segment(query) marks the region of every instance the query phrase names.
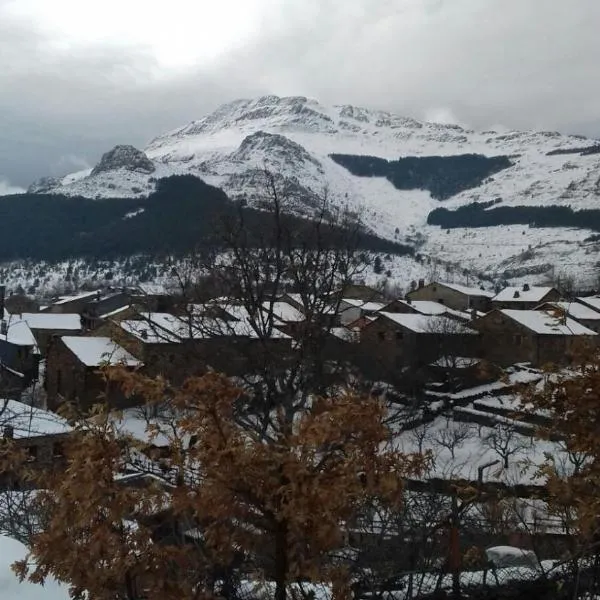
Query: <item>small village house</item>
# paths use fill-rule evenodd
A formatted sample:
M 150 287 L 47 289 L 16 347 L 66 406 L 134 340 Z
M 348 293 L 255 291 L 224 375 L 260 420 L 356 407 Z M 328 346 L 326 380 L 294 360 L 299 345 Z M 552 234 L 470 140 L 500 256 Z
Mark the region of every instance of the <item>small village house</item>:
M 587 344 L 596 345 L 598 334 L 567 316 L 559 316 L 540 310 L 527 310 L 497 309 L 471 323 L 481 334 L 483 351 L 486 359 L 501 366 L 507 366 L 517 363 L 528 362 L 535 366 L 542 366 L 549 363 L 560 364 L 568 362 L 581 347 Z
M 36 340 L 27 323 L 20 319 L 10 316 L 0 322 L 0 396 L 19 399 L 23 391 L 38 379 L 40 356 Z
M 360 345 L 364 359 L 369 361 L 373 371 L 390 372 L 406 367 L 421 368 L 444 356 L 467 357 L 477 357 L 479 353 L 479 337 L 477 332 L 456 321 L 440 316 L 381 312 L 376 320 L 364 327 L 361 333 Z
M 340 302 L 338 312 L 340 325 L 346 325 L 357 321 L 360 319 L 376 313 L 385 307 L 385 303 L 380 302 L 366 301 L 358 299 L 348 298 L 343 298 Z
M 87 330 L 91 330 L 96 328 L 108 318 L 119 315 L 128 310 L 131 315 L 133 312 L 130 295 L 123 291 L 118 291 L 105 294 L 99 294 L 91 298 L 89 302 L 85 303 L 79 312 L 82 318 L 83 327 Z
M 555 302 L 560 300 L 560 295 L 559 291 L 552 287 L 541 287 L 525 284 L 520 287 L 508 287 L 502 290 L 493 298 L 492 302 L 493 308 L 500 309 L 525 310 L 533 310 L 540 305 L 549 302 Z
M 37 342 L 41 355 L 45 357 L 49 345 L 52 338 L 56 336 L 69 335 L 79 335 L 83 333 L 81 318 L 79 314 L 73 313 L 23 313 L 19 318 L 26 322 L 31 330 Z
M 427 285 L 424 284 L 423 280 L 420 280 L 417 288 L 409 292 L 406 296 L 408 300 L 415 301 L 433 301 L 458 311 L 469 311 L 472 309 L 485 313 L 491 309 L 491 301 L 494 294 L 479 288 L 466 286 L 458 284 L 441 282 L 433 282 Z
M 0 422 L 2 426 L 0 444 L 10 442 L 26 450 L 29 458 L 29 467 L 35 470 L 52 468 L 62 463 L 64 444 L 73 431 L 66 420 L 56 414 L 40 408 L 30 406 L 15 400 L 5 399 L 0 401 Z M 31 480 L 24 481 L 16 479 L 13 474 L 3 471 L 0 475 L 0 489 L 22 489 L 31 485 Z
M 210 368 L 231 375 L 248 374 L 265 359 L 266 354 L 273 359 L 284 361 L 291 354 L 292 338 L 277 327 L 273 327 L 268 338 L 259 336 L 245 317 L 245 308 L 232 306 L 228 308 L 231 320 L 217 319 L 200 315 L 191 315 L 187 320 L 167 313 L 145 313 L 142 318 L 111 323 L 111 337 L 144 363 L 146 372 L 152 375 L 161 374 L 166 375 L 174 381 L 181 381 L 190 375 L 200 375 Z
M 446 316 L 453 319 L 465 322 L 484 314 L 472 309 L 469 311 L 462 311 L 453 309 L 443 304 L 437 302 L 424 300 L 403 300 L 397 299 L 386 304 L 382 311 L 396 313 Z
M 101 291 L 85 291 L 77 294 L 62 296 L 53 301 L 51 304 L 43 308 L 42 312 L 47 313 L 63 314 L 68 313 L 74 313 L 81 314 L 84 308 L 87 304 L 101 295 Z
M 338 298 L 340 294 L 345 298 L 359 300 L 366 302 L 385 302 L 385 295 L 380 291 L 372 287 L 362 284 L 347 284 L 339 291 Z
M 123 408 L 134 405 L 139 401 L 134 398 L 125 398 L 120 389 L 106 381 L 99 370 L 105 366 L 121 365 L 127 368 L 138 368 L 143 364 L 120 346 L 107 337 L 64 336 L 53 339 L 47 353 L 45 387 L 47 395 L 47 407 L 55 412 L 63 403 L 70 403 L 85 412 L 98 403 L 105 402 L 112 408 Z

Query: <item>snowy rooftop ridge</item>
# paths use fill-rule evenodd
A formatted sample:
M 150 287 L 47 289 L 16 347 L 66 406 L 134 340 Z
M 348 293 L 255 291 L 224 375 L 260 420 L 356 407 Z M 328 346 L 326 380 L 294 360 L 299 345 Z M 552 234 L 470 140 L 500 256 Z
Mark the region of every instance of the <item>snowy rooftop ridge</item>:
M 538 334 L 545 335 L 576 335 L 597 336 L 595 332 L 582 325 L 576 321 L 568 317 L 563 319 L 541 310 L 525 310 L 503 309 L 500 312 L 507 317 Z
M 126 366 L 135 367 L 140 366 L 142 363 L 128 352 L 109 338 L 104 337 L 63 336 L 61 339 L 68 349 L 85 365 L 89 367 L 99 367 L 105 364 L 112 365 L 116 365 L 121 364 Z
M 493 293 L 476 287 L 471 287 L 459 284 L 443 282 L 437 282 L 438 284 L 454 290 L 469 296 L 491 298 L 495 297 Z
M 525 285 L 520 287 L 507 287 L 500 291 L 493 299 L 494 301 L 501 302 L 541 302 L 547 294 L 555 289 L 551 287 L 527 286 Z
M 438 333 L 459 334 L 469 334 L 476 335 L 479 333 L 454 320 L 444 316 L 416 314 L 392 313 L 382 311 L 378 314 L 387 319 L 407 329 L 419 334 Z
M 50 330 L 70 330 L 79 331 L 82 329 L 81 318 L 79 314 L 73 313 L 22 313 L 21 319 L 26 322 L 31 329 Z

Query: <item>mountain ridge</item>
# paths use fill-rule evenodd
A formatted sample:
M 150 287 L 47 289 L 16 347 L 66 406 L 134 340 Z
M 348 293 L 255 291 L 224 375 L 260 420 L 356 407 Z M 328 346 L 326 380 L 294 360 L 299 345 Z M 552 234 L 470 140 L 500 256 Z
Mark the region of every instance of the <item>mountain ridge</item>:
M 573 211 L 600 209 L 600 154 L 593 151 L 600 143 L 580 136 L 538 131 L 479 132 L 456 125 L 429 123 L 383 111 L 347 105 L 328 106 L 302 96 L 289 97 L 265 96 L 254 99 L 243 99 L 224 104 L 208 115 L 152 139 L 139 153 L 144 154 L 155 170 L 146 173 L 119 167 L 98 172 L 83 171 L 43 184 L 45 192 L 96 198 L 122 197 L 143 198 L 153 193 L 160 178 L 189 173 L 225 191 L 234 200 L 242 199 L 260 208 L 261 192 L 259 172 L 265 167 L 276 173 L 280 184 L 292 192 L 292 211 L 301 216 L 311 216 L 317 197 L 327 190 L 331 202 L 361 213 L 367 226 L 375 233 L 391 240 L 402 241 L 422 234 L 419 251 L 446 261 L 462 261 L 471 269 L 493 274 L 498 265 L 512 262 L 520 268 L 525 251 L 539 249 L 538 255 L 526 259 L 526 266 L 551 262 L 552 245 L 556 246 L 559 260 L 577 266 L 583 262 L 588 270 L 595 264 L 597 248 L 586 245 L 590 230 L 555 227 L 524 231 L 525 223 L 481 229 L 466 227 L 446 231 L 428 223 L 428 216 L 442 204 L 449 212 L 476 203 L 495 201 L 504 208 L 569 206 Z M 388 162 L 412 158 L 421 169 L 426 159 L 463 156 L 504 157 L 512 164 L 484 178 L 473 172 L 474 186 L 431 192 L 431 188 L 439 189 L 439 181 L 424 185 L 428 171 L 411 186 L 404 173 L 386 178 L 377 174 L 360 176 L 335 161 L 331 155 L 368 156 Z M 568 254 L 576 256 L 571 263 Z

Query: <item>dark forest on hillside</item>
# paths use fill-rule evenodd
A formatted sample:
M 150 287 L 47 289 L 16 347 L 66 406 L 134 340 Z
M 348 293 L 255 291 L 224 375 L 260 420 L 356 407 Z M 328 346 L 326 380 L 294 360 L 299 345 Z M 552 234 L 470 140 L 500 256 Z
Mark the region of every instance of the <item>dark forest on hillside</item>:
M 445 208 L 438 208 L 429 213 L 427 221 L 428 225 L 438 225 L 444 228 L 468 227 L 472 228 L 505 225 L 528 225 L 532 227 L 570 227 L 600 231 L 600 209 L 587 209 L 574 211 L 571 207 L 553 205 L 549 206 L 497 206 L 492 208 L 493 202 L 486 203 L 473 203 L 454 210 L 449 210 Z
M 146 199 L 114 198 L 101 200 L 45 194 L 24 194 L 0 197 L 0 260 L 22 259 L 57 260 L 69 257 L 113 258 L 138 254 L 184 254 L 198 247 L 218 247 L 219 240 L 216 234 L 220 223 L 240 209 L 240 205 L 231 201 L 221 189 L 208 185 L 193 175 L 167 177 L 159 181 L 155 192 Z M 365 232 L 359 241 L 362 249 L 397 254 L 411 254 L 412 249 Z M 258 232 L 269 223 L 269 214 L 244 206 L 245 218 L 251 231 Z M 308 221 L 289 215 L 289 227 L 301 239 Z M 124 216 L 143 208 L 142 212 L 128 219 Z
M 513 165 L 508 156 L 487 157 L 479 154 L 469 154 L 449 156 L 404 157 L 397 160 L 388 160 L 376 157 L 339 154 L 331 154 L 331 158 L 356 176 L 365 177 L 386 177 L 397 189 L 404 190 L 416 189 L 429 191 L 432 197 L 439 200 L 444 200 L 465 190 L 479 186 L 489 177 Z

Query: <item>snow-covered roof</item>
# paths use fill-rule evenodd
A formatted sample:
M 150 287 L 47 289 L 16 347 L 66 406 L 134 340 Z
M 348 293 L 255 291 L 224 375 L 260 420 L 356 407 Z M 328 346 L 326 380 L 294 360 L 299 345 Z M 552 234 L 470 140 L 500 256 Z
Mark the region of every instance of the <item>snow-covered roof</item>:
M 61 296 L 57 301 L 53 302 L 54 305 L 58 305 L 65 304 L 72 301 L 82 300 L 87 298 L 91 298 L 98 295 L 99 291 L 93 291 L 83 292 L 79 294 L 73 295 Z
M 193 337 L 204 337 L 195 334 L 194 330 L 190 331 L 188 324 L 182 320 L 169 313 L 153 312 L 141 314 L 142 319 L 121 321 L 119 325 L 123 330 L 139 339 L 149 343 L 175 343 L 179 342 L 183 339 L 190 339 Z
M 85 365 L 91 367 L 97 367 L 106 364 L 114 365 L 121 364 L 128 366 L 138 366 L 142 363 L 124 349 L 109 338 L 103 337 L 63 336 L 61 339 L 70 351 Z
M 305 318 L 304 314 L 293 306 L 286 302 L 281 301 L 273 302 L 272 310 L 275 318 L 285 323 L 298 322 L 303 322 Z M 270 302 L 265 302 L 263 305 L 264 310 L 268 312 L 271 308 Z
M 456 321 L 443 316 L 433 315 L 411 314 L 380 312 L 381 316 L 399 325 L 416 333 L 437 333 L 460 334 L 472 334 L 477 335 L 477 332 L 467 327 Z
M 29 326 L 26 321 L 20 319 L 16 320 L 12 318 L 7 320 L 7 335 L 0 334 L 0 340 L 2 340 L 15 345 L 24 346 L 30 346 L 37 349 L 37 342 Z
M 585 327 L 576 321 L 568 317 L 563 319 L 540 310 L 522 310 L 504 309 L 500 312 L 507 317 L 536 333 L 546 335 L 588 335 L 593 336 L 597 335 L 595 332 Z
M 441 285 L 459 292 L 469 296 L 492 298 L 494 295 L 493 293 L 476 287 L 471 287 L 459 284 L 443 282 L 437 282 L 438 285 Z
M 47 435 L 62 434 L 70 432 L 71 428 L 67 421 L 55 413 L 31 406 L 15 400 L 5 399 L 0 401 L 0 421 L 3 426 L 12 426 L 13 430 L 13 437 L 16 439 L 23 439 Z
M 520 287 L 509 287 L 505 288 L 496 295 L 492 300 L 499 302 L 541 302 L 547 294 L 554 289 L 551 287 L 546 287 L 530 286 L 528 287 L 522 286 Z
M 21 316 L 22 320 L 26 321 L 31 329 L 48 330 L 69 330 L 80 331 L 82 328 L 80 315 L 75 313 L 23 313 Z
M 581 297 L 577 298 L 577 301 L 590 307 L 600 312 L 600 296 L 592 296 L 590 297 Z
M 469 320 L 471 316 L 470 312 L 460 311 L 452 309 L 438 302 L 425 300 L 416 300 L 410 301 L 398 300 L 398 301 L 420 313 L 426 315 L 452 315 L 464 320 Z
M 168 313 L 144 313 L 139 320 L 124 320 L 118 324 L 125 331 L 147 343 L 177 343 L 187 339 L 207 339 L 215 337 L 241 337 L 258 338 L 259 336 L 253 328 L 247 318 L 234 321 L 227 321 L 222 319 L 206 318 L 199 316 L 188 320 L 181 319 Z M 271 332 L 271 337 L 284 339 L 291 337 L 274 327 Z M 235 311 L 238 318 L 248 314 L 243 310 Z
M 577 320 L 587 320 L 591 321 L 596 320 L 600 320 L 600 312 L 593 309 L 578 302 L 552 302 L 547 305 L 555 307 L 563 311 L 568 315 Z
M 340 302 L 340 306 L 342 307 L 345 305 L 358 308 L 366 312 L 376 312 L 382 309 L 386 306 L 386 303 L 369 301 L 362 300 L 358 299 L 348 298 L 343 298 Z
M 103 319 L 107 319 L 111 317 L 113 317 L 119 314 L 120 313 L 130 309 L 132 305 L 125 305 L 111 311 L 107 313 L 100 315 L 99 318 Z

